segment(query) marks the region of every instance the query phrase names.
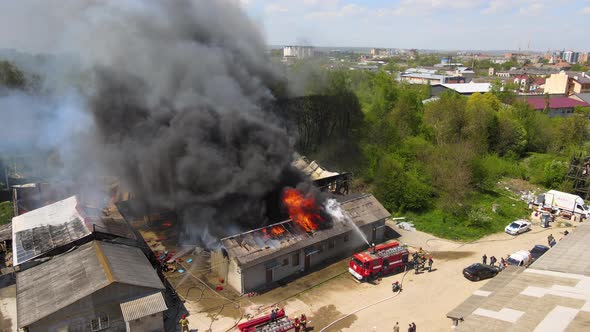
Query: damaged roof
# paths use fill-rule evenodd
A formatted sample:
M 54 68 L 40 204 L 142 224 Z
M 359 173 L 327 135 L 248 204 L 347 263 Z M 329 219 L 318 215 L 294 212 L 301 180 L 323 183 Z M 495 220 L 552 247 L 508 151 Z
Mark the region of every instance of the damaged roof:
M 18 265 L 40 256 L 56 248 L 66 245 L 90 235 L 94 232 L 100 232 L 131 239 L 136 239 L 132 230 L 114 206 L 103 210 L 95 208 L 82 206 L 75 195 L 65 199 L 18 216 L 12 219 L 13 257 L 13 265 Z
M 310 161 L 305 157 L 300 157 L 292 162 L 292 166 L 296 168 L 309 177 L 313 180 L 317 180 L 334 176 L 340 173 L 328 171 L 324 168 L 315 161 Z
M 17 291 L 17 319 L 19 328 L 32 324 L 78 301 L 115 282 L 156 289 L 165 289 L 157 274 L 143 253 L 139 248 L 97 241 L 91 241 L 64 255 L 54 257 L 49 261 L 21 272 L 17 273 L 16 283 Z
M 353 229 L 351 222 L 335 220 L 331 228 L 318 230 L 310 234 L 303 232 L 292 232 L 291 221 L 286 221 L 265 227 L 280 226 L 286 230 L 286 235 L 275 238 L 265 238 L 261 233 L 263 229 L 259 229 L 225 238 L 221 240 L 230 257 L 236 259 L 241 267 L 253 266 L 286 253 L 294 251 L 345 233 Z M 347 196 L 339 198 L 341 206 L 347 216 L 358 226 L 364 226 L 388 218 L 390 214 L 373 195 L 367 194 Z

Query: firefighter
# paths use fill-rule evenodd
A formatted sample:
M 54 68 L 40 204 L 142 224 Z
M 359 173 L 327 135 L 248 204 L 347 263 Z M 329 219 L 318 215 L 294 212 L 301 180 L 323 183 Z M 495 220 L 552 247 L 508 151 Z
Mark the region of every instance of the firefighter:
M 271 320 L 273 323 L 276 319 L 277 315 L 277 309 L 273 308 L 271 312 Z
M 299 318 L 295 318 L 294 322 L 295 332 L 300 332 L 301 326 L 301 322 L 300 324 Z
M 300 322 L 302 330 L 305 331 L 306 331 L 306 329 L 307 319 L 305 314 L 301 314 L 300 318 Z
M 185 314 L 183 314 L 179 322 L 181 328 L 181 332 L 189 332 L 189 323 L 188 319 L 187 319 Z
M 432 270 L 432 268 L 433 260 L 431 255 L 428 260 L 428 272 L 431 272 Z
M 420 247 L 418 253 L 420 258 L 423 259 L 424 255 L 425 257 L 425 252 L 422 247 Z

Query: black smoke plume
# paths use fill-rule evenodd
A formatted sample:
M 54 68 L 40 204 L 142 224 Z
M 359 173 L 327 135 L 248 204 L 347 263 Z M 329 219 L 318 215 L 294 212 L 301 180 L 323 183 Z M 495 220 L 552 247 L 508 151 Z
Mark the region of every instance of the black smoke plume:
M 98 171 L 117 176 L 145 207 L 173 209 L 180 215 L 187 239 L 208 241 L 210 235 L 218 237 L 264 224 L 280 190 L 287 185 L 294 186 L 304 178 L 291 168 L 294 141 L 287 131 L 281 119 L 264 106 L 273 101 L 272 87 L 281 84 L 281 78 L 276 74 L 264 53 L 265 46 L 257 28 L 240 9 L 236 1 L 209 0 L 197 1 L 89 1 L 85 6 L 77 3 L 64 13 L 72 13 L 53 37 L 59 41 L 51 52 L 74 54 L 79 60 L 79 72 L 64 69 L 63 74 L 52 77 L 51 83 L 59 82 L 58 86 L 73 86 L 82 99 L 82 112 L 91 116 L 92 124 L 84 128 L 83 133 L 70 138 L 78 144 L 75 158 L 64 156 L 66 169 L 81 173 Z M 22 1 L 48 7 L 50 2 Z M 59 95 L 60 91 L 53 88 L 51 93 Z

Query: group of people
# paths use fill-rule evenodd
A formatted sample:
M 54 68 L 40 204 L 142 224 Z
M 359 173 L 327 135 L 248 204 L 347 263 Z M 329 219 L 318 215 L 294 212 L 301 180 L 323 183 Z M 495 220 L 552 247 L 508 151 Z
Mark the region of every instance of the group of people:
M 307 329 L 307 319 L 305 314 L 301 314 L 301 316 L 300 317 L 296 317 L 293 322 L 295 332 L 306 331 Z M 272 322 L 276 321 L 280 310 L 278 308 L 274 308 L 271 312 L 271 322 Z
M 426 261 L 426 252 L 420 247 L 418 251 L 413 254 L 413 263 L 415 271 L 415 274 L 418 274 L 420 268 L 424 268 L 424 264 L 428 263 L 428 272 L 432 271 L 433 260 L 431 255 L 430 255 Z
M 410 325 L 409 323 L 408 332 L 416 332 L 416 325 L 413 321 Z M 400 332 L 399 322 L 396 322 L 396 323 L 393 328 L 393 332 Z
M 489 260 L 490 261 L 489 265 L 495 267 L 497 262 L 500 270 L 504 269 L 508 264 L 504 258 L 502 256 L 501 259 L 499 262 L 495 256 L 491 256 Z M 485 253 L 482 257 L 482 262 L 484 265 L 488 265 L 487 264 L 488 257 Z

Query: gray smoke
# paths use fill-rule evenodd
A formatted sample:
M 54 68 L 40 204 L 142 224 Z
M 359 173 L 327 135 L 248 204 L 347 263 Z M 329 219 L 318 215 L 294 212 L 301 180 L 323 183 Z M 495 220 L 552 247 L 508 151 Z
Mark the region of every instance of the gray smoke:
M 54 106 L 51 113 L 68 117 L 59 123 L 67 123 L 67 137 L 79 146 L 63 152 L 67 171 L 98 171 L 118 176 L 140 202 L 149 207 L 175 209 L 181 216 L 189 239 L 208 239 L 210 235 L 226 235 L 231 227 L 242 228 L 266 221 L 266 197 L 286 184 L 294 185 L 290 168 L 293 152 L 293 142 L 277 117 L 266 111 L 264 105 L 273 100 L 270 86 L 281 82 L 264 55 L 264 44 L 257 28 L 239 8 L 236 1 L 144 1 L 89 1 L 82 7 L 79 2 L 65 1 L 72 6 L 60 11 L 61 24 L 53 31 L 46 32 L 54 42 L 52 52 L 65 52 L 78 58 L 78 73 L 70 68 L 52 72 L 50 93 L 52 100 L 62 100 L 63 104 Z M 72 86 L 77 92 L 75 100 L 81 111 L 70 115 L 59 110 L 69 99 L 59 99 L 66 96 Z M 51 2 L 18 1 L 19 12 L 28 12 L 19 6 L 37 5 L 40 14 L 45 9 L 54 12 Z M 70 123 L 76 116 L 90 115 L 90 123 Z M 40 18 L 21 18 L 26 22 Z M 71 151 L 79 153 L 72 159 Z

